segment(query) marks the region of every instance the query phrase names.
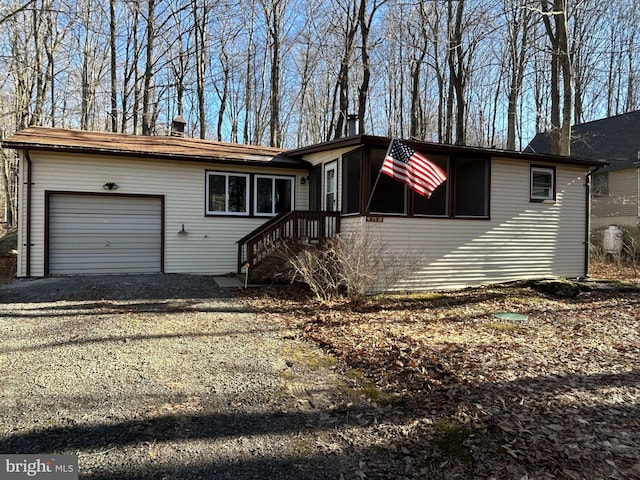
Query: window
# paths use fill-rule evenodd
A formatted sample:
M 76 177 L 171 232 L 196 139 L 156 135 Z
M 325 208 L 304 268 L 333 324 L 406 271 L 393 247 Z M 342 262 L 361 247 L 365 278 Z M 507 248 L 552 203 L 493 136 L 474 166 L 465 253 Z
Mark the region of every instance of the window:
M 413 198 L 413 211 L 415 215 L 444 216 L 448 216 L 448 210 L 449 186 L 451 182 L 446 181 L 435 189 L 429 198 L 423 196 L 416 193 L 412 192 Z M 442 169 L 443 171 L 448 172 L 448 157 L 439 155 L 428 154 L 427 158 Z M 451 173 L 447 173 L 449 177 Z
M 321 192 L 322 184 L 322 165 L 316 165 L 310 170 L 309 175 L 309 209 L 313 211 L 314 210 L 322 210 L 322 190 Z
M 609 194 L 608 172 L 600 172 L 592 175 L 592 194 L 596 196 L 605 196 Z
M 249 174 L 221 172 L 206 172 L 206 194 L 207 198 L 206 213 L 211 214 L 248 215 L 249 195 L 248 182 Z
M 487 217 L 489 213 L 489 160 L 485 158 L 454 158 L 453 183 L 455 187 L 454 204 L 454 217 Z
M 360 210 L 360 186 L 361 162 L 362 150 L 358 150 L 345 154 L 342 158 L 342 213 L 358 213 Z
M 401 182 L 383 174 L 379 176 L 386 150 L 371 149 L 369 160 L 370 188 L 375 188 L 370 200 L 369 213 L 387 213 L 446 217 L 451 218 L 489 218 L 490 180 L 491 161 L 488 157 L 460 157 L 432 154 L 421 152 L 431 161 L 447 172 L 448 178 L 445 182 L 437 187 L 428 199 L 410 190 Z
M 555 200 L 555 167 L 549 167 L 531 166 L 530 175 L 530 200 L 538 202 L 548 200 Z
M 369 212 L 374 213 L 383 213 L 402 214 L 406 213 L 406 201 L 405 186 L 403 183 L 384 174 L 380 174 L 387 150 L 385 149 L 371 148 L 369 161 L 370 165 L 369 174 L 370 188 L 374 190 L 371 195 L 367 200 L 369 204 Z
M 254 203 L 255 215 L 265 216 L 266 215 L 270 216 L 285 212 L 291 211 L 294 203 L 294 186 L 293 177 L 284 177 L 274 176 L 256 175 L 255 180 L 255 199 Z

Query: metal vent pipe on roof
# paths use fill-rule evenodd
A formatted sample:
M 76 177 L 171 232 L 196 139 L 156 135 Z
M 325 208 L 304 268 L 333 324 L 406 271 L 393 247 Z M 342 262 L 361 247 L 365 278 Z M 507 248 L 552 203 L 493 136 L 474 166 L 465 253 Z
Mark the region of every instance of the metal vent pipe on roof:
M 358 121 L 358 115 L 354 114 L 349 114 L 347 117 L 347 135 L 350 136 L 354 136 L 359 134 Z

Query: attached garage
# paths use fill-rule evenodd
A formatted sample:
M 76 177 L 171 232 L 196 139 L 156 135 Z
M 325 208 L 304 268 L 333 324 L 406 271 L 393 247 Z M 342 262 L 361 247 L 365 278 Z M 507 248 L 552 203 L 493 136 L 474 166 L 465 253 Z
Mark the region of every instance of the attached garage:
M 47 226 L 48 238 L 46 255 L 49 275 L 90 274 L 158 273 L 163 272 L 163 198 L 159 196 L 141 196 L 104 194 L 48 193 L 47 198 Z

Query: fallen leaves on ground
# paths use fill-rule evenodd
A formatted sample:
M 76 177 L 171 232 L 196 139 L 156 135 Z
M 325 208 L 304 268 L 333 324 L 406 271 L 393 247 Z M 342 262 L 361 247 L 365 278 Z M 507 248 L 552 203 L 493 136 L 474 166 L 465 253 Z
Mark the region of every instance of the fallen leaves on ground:
M 573 299 L 555 298 L 523 286 L 499 286 L 436 294 L 375 297 L 356 305 L 346 303 L 318 304 L 299 294 L 274 290 L 255 295 L 250 301 L 259 312 L 298 329 L 302 337 L 316 342 L 337 358 L 345 371 L 358 372 L 394 399 L 369 428 L 367 441 L 352 439 L 352 450 L 363 458 L 358 473 L 363 478 L 506 478 L 629 479 L 640 478 L 640 292 L 637 288 L 599 288 L 595 283 Z M 518 313 L 527 317 L 525 321 L 505 321 L 493 315 L 500 312 Z

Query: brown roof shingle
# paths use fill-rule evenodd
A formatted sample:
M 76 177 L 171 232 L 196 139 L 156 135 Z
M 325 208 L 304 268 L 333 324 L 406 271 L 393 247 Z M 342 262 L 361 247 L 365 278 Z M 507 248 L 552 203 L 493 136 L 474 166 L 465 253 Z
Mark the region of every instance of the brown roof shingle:
M 127 155 L 141 157 L 197 161 L 222 161 L 230 163 L 268 164 L 275 166 L 306 167 L 307 163 L 282 155 L 283 149 L 269 147 L 209 141 L 185 137 L 163 136 L 146 136 L 42 127 L 30 127 L 16 133 L 3 141 L 3 147 L 15 149 L 38 150 L 84 153 L 98 153 L 114 155 Z

